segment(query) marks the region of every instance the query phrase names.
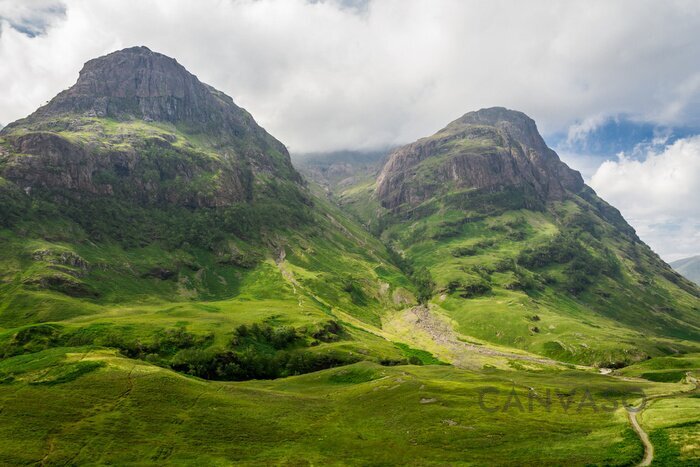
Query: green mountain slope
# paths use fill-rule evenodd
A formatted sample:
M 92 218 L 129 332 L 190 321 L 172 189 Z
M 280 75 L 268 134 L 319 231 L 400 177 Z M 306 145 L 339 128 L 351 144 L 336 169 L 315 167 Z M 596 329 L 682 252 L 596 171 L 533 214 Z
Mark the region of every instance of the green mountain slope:
M 671 267 L 683 276 L 699 285 L 700 283 L 700 256 L 693 256 L 695 257 L 686 258 L 668 263 Z
M 584 183 L 579 174 L 563 164 L 538 134 L 534 122 L 523 114 L 496 107 L 467 114 L 434 135 L 394 151 L 376 181 L 340 188 L 336 194 L 338 202 L 390 245 L 409 271 L 424 268 L 432 275 L 431 306 L 450 317 L 460 333 L 499 345 L 516 347 L 561 360 L 600 365 L 621 365 L 653 356 L 696 347 L 700 341 L 700 293 L 697 287 L 673 271 L 638 238 L 616 209 L 604 202 Z
M 342 153 L 330 164 L 314 160 L 303 167 L 314 181 L 306 182 L 292 165 L 287 149 L 224 94 L 203 83 L 172 59 L 138 46 L 87 62 L 76 84 L 33 114 L 0 130 L 0 440 L 0 463 L 5 464 L 377 464 L 521 464 L 630 465 L 642 458 L 643 448 L 630 427 L 622 402 L 640 403 L 643 395 L 674 395 L 671 400 L 692 411 L 697 355 L 665 356 L 700 349 L 698 288 L 673 272 L 638 239 L 616 210 L 602 201 L 542 143 L 531 119 L 503 109 L 467 115 L 438 134 L 395 151 L 380 172 L 377 154 L 353 164 Z M 668 460 L 695 462 L 700 456 L 684 438 L 698 418 L 686 415 L 681 426 L 666 423 L 667 411 L 654 408 L 649 426 L 664 443 Z M 594 366 L 623 365 L 639 361 L 614 375 L 602 375 Z M 542 435 L 551 441 L 550 450 L 541 450 Z

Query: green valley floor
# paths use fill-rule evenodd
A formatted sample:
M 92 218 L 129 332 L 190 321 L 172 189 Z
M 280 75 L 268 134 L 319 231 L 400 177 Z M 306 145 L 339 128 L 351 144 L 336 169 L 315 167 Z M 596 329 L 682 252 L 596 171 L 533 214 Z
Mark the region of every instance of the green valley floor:
M 630 367 L 617 376 L 596 374 L 591 370 L 549 368 L 501 370 L 489 367 L 477 372 L 444 365 L 381 366 L 368 361 L 305 375 L 266 381 L 216 382 L 189 377 L 145 362 L 123 358 L 112 350 L 93 348 L 52 349 L 0 361 L 0 433 L 0 463 L 49 465 L 173 463 L 182 465 L 279 464 L 305 465 L 348 464 L 376 465 L 397 464 L 431 465 L 436 464 L 509 465 L 565 464 L 570 465 L 633 465 L 643 458 L 643 446 L 629 424 L 623 402 L 639 406 L 641 399 L 678 392 L 679 396 L 651 401 L 641 414 L 641 425 L 650 432 L 659 465 L 691 464 L 700 460 L 697 435 L 700 424 L 700 401 L 689 382 L 654 382 L 636 377 L 634 373 L 668 372 L 670 367 L 682 367 L 684 372 L 697 371 L 700 357 L 660 362 L 663 368 Z M 548 392 L 552 403 L 547 407 Z

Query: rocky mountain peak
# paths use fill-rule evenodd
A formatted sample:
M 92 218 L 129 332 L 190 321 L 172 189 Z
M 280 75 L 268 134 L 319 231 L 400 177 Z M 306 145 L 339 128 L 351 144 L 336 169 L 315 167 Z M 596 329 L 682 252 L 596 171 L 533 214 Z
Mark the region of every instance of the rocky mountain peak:
M 99 117 L 126 118 L 198 124 L 210 120 L 210 113 L 221 114 L 228 106 L 230 111 L 240 111 L 230 99 L 201 82 L 174 59 L 150 50 L 146 47 L 132 47 L 91 60 L 84 65 L 75 85 L 60 94 L 35 113 L 38 118 L 70 113 Z
M 563 199 L 569 193 L 578 193 L 584 186 L 581 175 L 564 164 L 553 150 L 548 147 L 539 133 L 535 122 L 524 113 L 500 107 L 493 107 L 465 114 L 435 134 L 395 150 L 385 165 L 378 179 L 376 193 L 383 206 L 393 210 L 403 205 L 415 207 L 425 201 L 448 192 L 471 190 L 498 191 L 507 188 L 516 188 L 535 195 L 543 202 Z
M 146 47 L 140 46 L 125 49 L 88 61 L 80 71 L 78 81 L 72 87 L 56 96 L 50 103 L 37 111 L 37 116 L 47 116 L 65 113 L 77 113 L 91 116 L 120 118 L 133 117 L 151 120 L 176 122 L 206 118 L 206 111 L 213 106 L 221 107 L 217 94 L 190 73 L 174 59 L 152 51 Z
M 447 129 L 455 129 L 477 125 L 494 127 L 506 134 L 523 145 L 546 153 L 546 145 L 537 128 L 535 121 L 522 112 L 508 109 L 503 107 L 490 107 L 467 113 L 448 125 Z
M 125 49 L 88 61 L 80 72 L 78 81 L 68 94 L 72 96 L 82 96 L 122 98 L 137 97 L 141 98 L 172 97 L 181 99 L 192 98 L 203 85 L 195 76 L 190 73 L 174 59 L 152 51 L 143 45 Z
M 287 154 L 286 148 L 259 126 L 248 112 L 237 106 L 229 96 L 202 82 L 174 59 L 143 46 L 120 50 L 87 62 L 80 72 L 77 82 L 70 88 L 60 93 L 47 104 L 28 117 L 7 126 L 4 131 L 20 126 L 37 128 L 37 124 L 66 116 L 109 118 L 123 121 L 132 120 L 155 121 L 173 123 L 186 132 L 205 134 L 210 139 L 224 145 L 248 146 L 250 141 L 256 140 L 256 145 L 264 141 L 264 148 Z
M 274 195 L 275 184 L 291 184 L 289 191 L 304 199 L 301 176 L 294 170 L 286 147 L 259 126 L 248 112 L 237 106 L 229 96 L 203 83 L 174 59 L 144 47 L 131 47 L 88 61 L 81 70 L 77 82 L 31 115 L 2 129 L 0 136 L 9 152 L 0 156 L 0 176 L 15 183 L 27 193 L 60 192 L 80 197 L 99 195 L 136 199 L 144 204 L 177 205 L 192 207 L 220 207 Z

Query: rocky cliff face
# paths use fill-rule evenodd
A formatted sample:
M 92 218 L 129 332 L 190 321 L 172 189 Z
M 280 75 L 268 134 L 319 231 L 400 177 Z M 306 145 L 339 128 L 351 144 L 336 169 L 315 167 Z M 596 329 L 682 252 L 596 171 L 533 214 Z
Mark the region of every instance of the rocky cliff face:
M 1 171 L 2 177 L 13 182 L 29 196 L 36 192 L 69 193 L 74 197 L 86 199 L 98 195 L 123 198 L 143 204 L 154 205 L 178 205 L 190 208 L 219 207 L 238 202 L 251 201 L 253 188 L 251 171 L 230 158 L 219 159 L 203 157 L 195 151 L 177 148 L 161 138 L 149 138 L 130 147 L 118 150 L 86 147 L 49 132 L 35 132 L 10 138 L 11 155 L 5 157 L 5 166 Z M 198 180 L 211 185 L 205 190 L 200 190 L 196 185 Z M 209 174 L 219 174 L 214 180 Z
M 538 132 L 534 121 L 522 113 L 501 108 L 489 108 L 466 114 L 432 136 L 400 148 L 391 155 L 378 178 L 376 193 L 383 206 L 393 210 L 403 205 L 415 206 L 448 190 L 479 190 L 494 191 L 509 187 L 523 188 L 532 191 L 543 200 L 562 200 L 569 193 L 576 193 L 585 187 L 581 175 L 561 162 L 555 152 L 548 148 Z
M 301 178 L 292 165 L 286 148 L 257 124 L 249 113 L 234 104 L 230 97 L 201 82 L 173 59 L 151 51 L 145 47 L 133 47 L 86 62 L 76 84 L 60 94 L 30 116 L 9 125 L 0 132 L 0 177 L 14 183 L 29 195 L 39 192 L 70 194 L 74 197 L 105 196 L 120 196 L 150 204 L 175 204 L 187 207 L 217 207 L 239 202 L 248 202 L 269 191 L 269 183 L 288 183 L 303 191 Z

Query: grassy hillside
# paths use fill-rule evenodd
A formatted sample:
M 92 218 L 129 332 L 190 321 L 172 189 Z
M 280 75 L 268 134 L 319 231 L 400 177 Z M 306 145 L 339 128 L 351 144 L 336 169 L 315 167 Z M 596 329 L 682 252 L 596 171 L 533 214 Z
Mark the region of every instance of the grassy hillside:
M 435 285 L 431 290 L 431 303 L 453 319 L 460 333 L 496 344 L 520 348 L 561 360 L 605 366 L 625 364 L 660 354 L 697 348 L 700 337 L 700 304 L 697 289 L 674 273 L 643 244 L 624 237 L 585 199 L 577 198 L 534 210 L 478 197 L 461 210 L 447 201 L 422 204 L 408 214 L 392 215 L 376 205 L 372 209 L 371 186 L 360 186 L 347 189 L 338 195 L 339 202 L 373 228 L 411 271 L 427 268 Z
M 173 214 L 159 219 L 163 205 L 134 204 L 151 222 L 152 229 L 133 229 L 112 211 L 96 208 L 88 215 L 72 216 L 63 211 L 63 201 L 35 194 L 34 201 L 0 232 L 0 400 L 3 444 L 0 450 L 2 463 L 202 463 L 328 463 L 341 458 L 350 462 L 404 463 L 418 459 L 436 463 L 520 464 L 529 462 L 626 465 L 641 457 L 642 449 L 626 421 L 623 410 L 564 409 L 560 397 L 574 398 L 588 390 L 597 401 L 621 394 L 632 400 L 644 393 L 665 393 L 681 387 L 679 382 L 625 381 L 549 361 L 512 348 L 547 354 L 544 344 L 523 345 L 519 340 L 496 339 L 460 314 L 460 304 L 484 302 L 485 313 L 497 302 L 504 317 L 490 322 L 509 328 L 508 338 L 522 334 L 517 318 L 529 329 L 534 318 L 528 307 L 537 300 L 539 320 L 579 333 L 582 328 L 573 309 L 571 319 L 544 308 L 546 295 L 533 299 L 526 292 L 505 287 L 509 274 L 503 271 L 486 295 L 458 297 L 472 289 L 460 284 L 455 290 L 436 293 L 421 326 L 408 320 L 422 291 L 414 270 L 426 265 L 439 288 L 448 286 L 453 274 L 477 259 L 465 249 L 485 250 L 480 262 L 487 266 L 520 250 L 508 236 L 513 223 L 524 217 L 529 235 L 540 243 L 557 234 L 557 227 L 542 213 L 507 211 L 487 222 L 454 224 L 471 235 L 448 235 L 436 243 L 434 233 L 455 232 L 443 216 L 423 219 L 424 227 L 388 226 L 379 240 L 312 186 L 305 194 L 310 203 L 287 204 L 304 214 L 255 224 L 246 232 L 225 228 L 212 232 L 201 227 L 203 209 L 173 208 Z M 489 245 L 472 245 L 478 231 L 491 228 L 502 237 L 503 253 Z M 628 330 L 602 318 L 590 322 L 610 341 Z M 531 413 L 528 397 L 549 391 L 556 397 L 549 413 L 534 399 Z M 552 449 L 543 454 L 533 431 L 555 438 Z M 436 325 L 441 319 L 452 324 L 449 337 Z M 515 387 L 524 409 L 520 410 L 508 392 Z M 588 362 L 589 358 L 552 355 L 555 359 Z M 610 350 L 593 347 L 607 357 L 621 347 L 610 343 Z M 487 411 L 478 404 L 485 387 L 488 392 Z M 402 251 L 403 260 L 385 247 L 383 241 Z M 99 197 L 87 197 L 85 203 L 103 203 Z M 170 238 L 179 232 L 188 232 L 189 238 Z M 244 209 L 257 213 L 255 201 Z M 19 191 L 7 182 L 8 192 Z
M 307 375 L 266 382 L 223 383 L 206 382 L 116 355 L 111 351 L 83 347 L 43 351 L 31 358 L 22 355 L 0 362 L 0 372 L 6 376 L 0 386 L 1 430 L 0 460 L 4 463 L 169 463 L 184 464 L 337 463 L 341 458 L 344 463 L 462 463 L 512 465 L 533 463 L 582 465 L 587 464 L 628 465 L 641 458 L 641 445 L 627 426 L 623 409 L 614 409 L 612 401 L 681 388 L 669 383 L 632 382 L 574 371 L 562 372 L 489 371 L 477 373 L 441 366 L 385 367 L 366 362 Z M 528 395 L 533 390 L 542 396 L 551 389 L 553 401 L 548 412 L 538 399 L 532 399 L 533 409 L 529 409 Z M 549 449 L 541 449 L 541 436 L 549 438 Z M 560 401 L 570 401 L 566 410 Z M 609 403 L 610 411 L 599 408 Z
M 418 294 L 437 312 L 449 317 L 453 329 L 468 339 L 518 348 L 563 361 L 604 366 L 622 366 L 654 356 L 696 350 L 700 344 L 700 289 L 672 270 L 638 238 L 617 210 L 603 201 L 543 143 L 533 122 L 521 113 L 495 108 L 467 114 L 439 132 L 393 152 L 377 181 L 366 179 L 333 187 L 332 198 L 390 248 L 395 263 L 417 284 Z
M 21 185 L 4 179 L 0 192 L 4 196 L 0 256 L 0 354 L 5 357 L 74 345 L 100 345 L 119 349 L 123 354 L 210 379 L 274 378 L 365 360 L 389 363 L 408 362 L 408 354 L 392 342 L 367 331 L 366 327 L 377 328 L 387 310 L 399 309 L 414 302 L 411 282 L 390 261 L 384 246 L 325 200 L 315 197 L 288 174 L 270 176 L 264 171 L 251 169 L 254 176 L 251 199 L 217 205 L 231 181 L 225 178 L 227 164 L 238 164 L 237 148 L 220 147 L 218 143 L 185 133 L 172 124 L 90 118 L 56 119 L 42 123 L 40 131 L 17 126 L 3 137 L 5 152 L 0 168 L 12 176 L 19 157 L 35 159 L 39 156 L 17 154 L 17 140 L 38 135 L 49 140 L 63 155 L 35 169 L 49 184 L 24 192 Z M 74 172 L 70 159 L 78 153 L 88 165 L 131 156 L 128 173 L 98 173 L 82 188 L 52 187 L 52 170 Z M 134 181 L 143 184 L 143 199 L 131 185 Z M 76 184 L 86 180 L 78 171 Z
M 529 117 L 499 108 L 465 116 L 435 136 L 397 150 L 376 179 L 379 153 L 352 164 L 343 153 L 329 163 L 306 166 L 321 184 L 304 181 L 292 165 L 286 149 L 225 95 L 200 82 L 172 59 L 138 46 L 88 62 L 77 83 L 30 116 L 0 131 L 0 440 L 0 464 L 136 464 L 219 465 L 304 464 L 631 465 L 642 459 L 644 448 L 631 421 L 638 420 L 659 447 L 659 463 L 698 462 L 696 418 L 680 412 L 694 411 L 700 347 L 700 291 L 674 272 L 643 244 L 616 210 L 602 201 L 544 145 Z M 633 419 L 623 403 L 639 405 L 645 398 L 653 402 Z M 598 367 L 618 368 L 613 374 L 601 375 Z M 505 115 L 505 125 L 487 120 Z

